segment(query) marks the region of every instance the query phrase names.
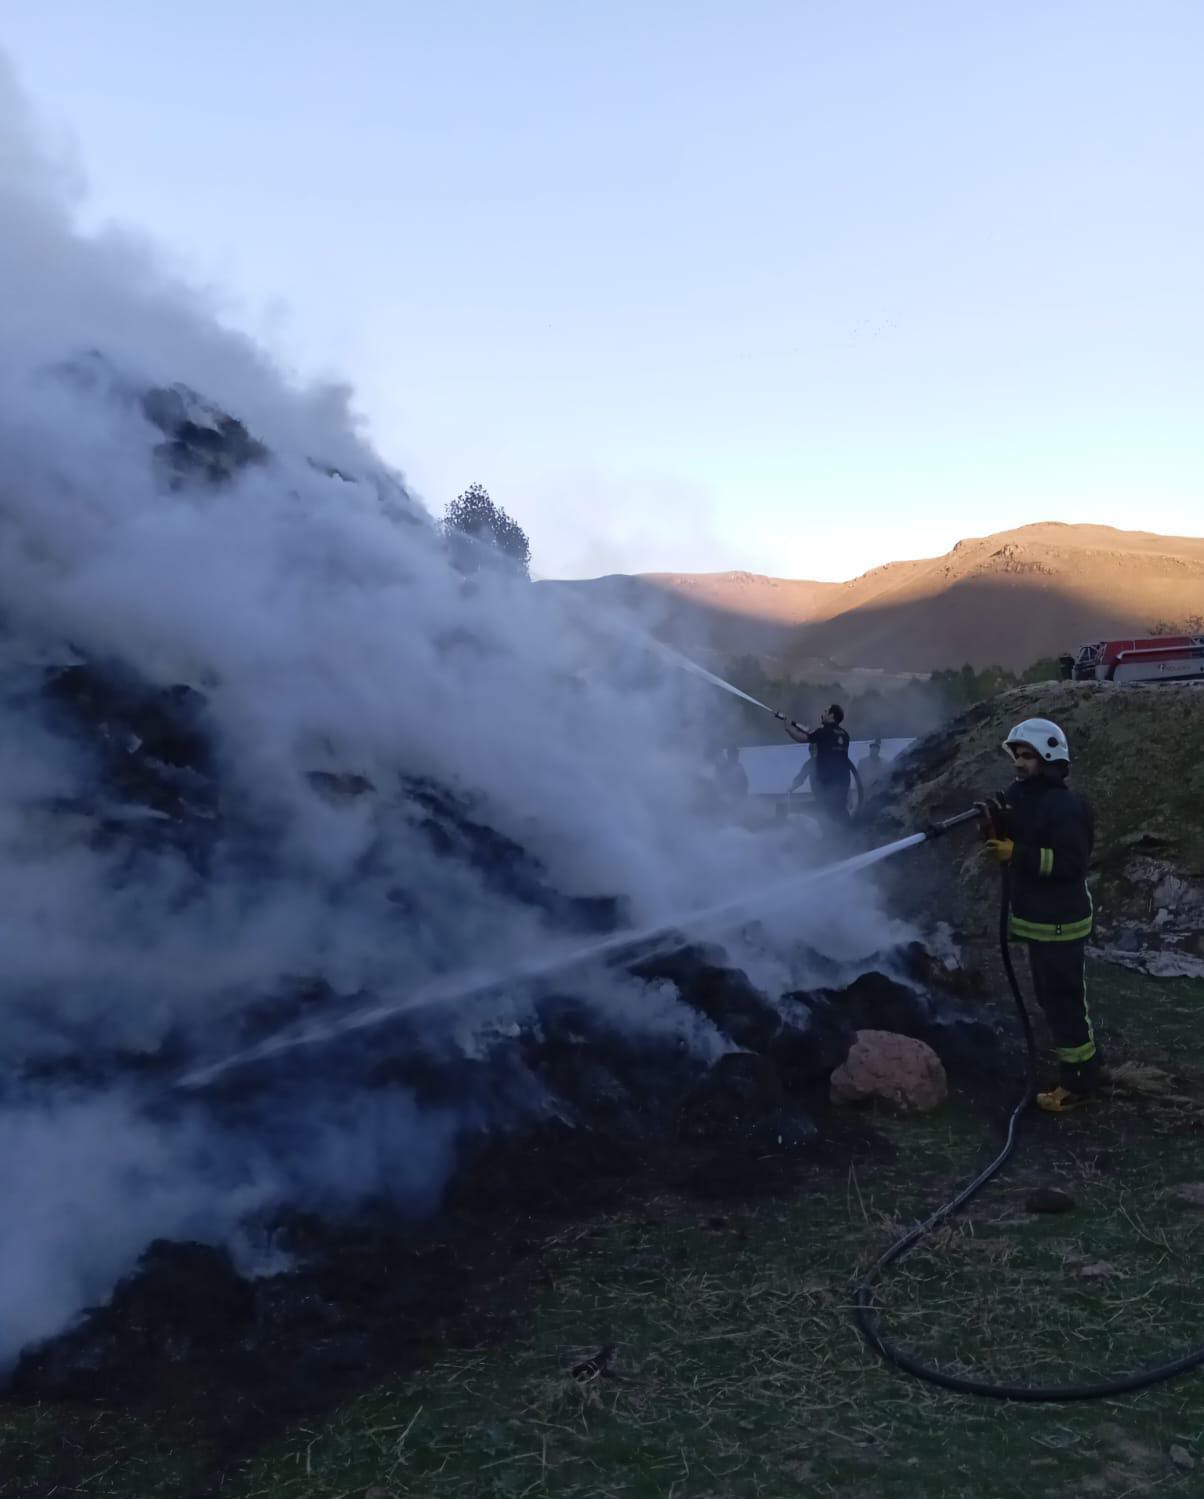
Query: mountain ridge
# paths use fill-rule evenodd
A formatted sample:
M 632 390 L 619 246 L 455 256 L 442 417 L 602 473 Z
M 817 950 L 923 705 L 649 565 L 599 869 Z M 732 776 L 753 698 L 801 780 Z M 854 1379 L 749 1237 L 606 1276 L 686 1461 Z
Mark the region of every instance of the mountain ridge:
M 1086 640 L 1146 632 L 1156 624 L 1204 614 L 1204 537 L 1183 537 L 1097 525 L 1047 521 L 961 540 L 939 556 L 888 562 L 841 582 L 778 578 L 749 572 L 616 574 L 575 582 L 550 580 L 543 584 L 635 613 L 644 627 L 682 649 L 692 649 L 714 660 L 748 653 L 796 676 L 844 667 L 917 673 L 969 663 L 976 667 L 997 663 L 1017 670 L 1044 656 L 1071 651 Z

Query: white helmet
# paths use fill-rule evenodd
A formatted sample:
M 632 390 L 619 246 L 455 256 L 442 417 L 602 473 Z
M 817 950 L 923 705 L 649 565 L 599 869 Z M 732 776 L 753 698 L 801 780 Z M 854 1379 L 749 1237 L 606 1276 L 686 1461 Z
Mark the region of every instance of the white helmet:
M 1013 745 L 1025 744 L 1033 748 L 1045 762 L 1070 762 L 1069 746 L 1063 730 L 1050 720 L 1042 718 L 1031 718 L 1021 722 L 1012 729 L 1001 746 L 1010 753 Z

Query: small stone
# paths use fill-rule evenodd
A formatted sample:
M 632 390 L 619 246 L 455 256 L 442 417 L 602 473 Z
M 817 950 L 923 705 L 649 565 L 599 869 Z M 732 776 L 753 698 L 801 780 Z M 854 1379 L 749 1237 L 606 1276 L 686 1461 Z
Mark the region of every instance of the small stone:
M 1036 1190 L 1029 1195 L 1025 1204 L 1026 1212 L 1034 1214 L 1056 1214 L 1071 1211 L 1076 1205 L 1070 1194 L 1061 1189 L 1049 1187 L 1044 1187 Z
M 1116 1268 L 1108 1262 L 1100 1261 L 1084 1265 L 1079 1272 L 1081 1277 L 1087 1279 L 1105 1279 L 1110 1278 L 1116 1274 Z
M 1194 1469 L 1195 1459 L 1189 1451 L 1181 1445 L 1175 1444 L 1170 1449 L 1169 1455 L 1174 1465 L 1184 1470 Z

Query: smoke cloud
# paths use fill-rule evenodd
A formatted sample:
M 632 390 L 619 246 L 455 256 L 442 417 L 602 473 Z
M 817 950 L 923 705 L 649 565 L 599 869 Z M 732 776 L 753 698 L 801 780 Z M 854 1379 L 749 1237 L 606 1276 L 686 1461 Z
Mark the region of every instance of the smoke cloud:
M 450 565 L 431 517 L 364 442 L 346 390 L 295 385 L 130 236 L 83 237 L 72 222 L 78 184 L 47 157 L 11 76 L 0 63 L 0 815 L 0 896 L 5 954 L 0 1004 L 0 1364 L 104 1294 L 152 1237 L 180 1235 L 239 1245 L 284 1202 L 340 1212 L 376 1192 L 421 1210 L 436 1200 L 463 1129 L 501 1125 L 541 1109 L 536 1087 L 442 1099 L 364 1085 L 365 1065 L 407 1046 L 476 1061 L 530 1016 L 536 980 L 504 981 L 546 953 L 584 939 L 570 917 L 573 897 L 618 897 L 632 927 L 652 925 L 790 875 L 801 857 L 792 840 L 719 823 L 699 811 L 698 689 L 622 640 L 601 641 L 553 596 L 489 567 L 467 578 Z M 771 994 L 800 983 L 817 958 L 852 971 L 898 936 L 863 886 L 813 887 L 728 942 L 731 957 Z M 206 747 L 206 772 L 172 771 L 193 841 L 173 836 L 180 821 L 126 784 L 146 738 L 112 705 L 91 705 L 91 733 L 79 731 L 80 699 L 47 694 L 47 676 L 84 663 L 132 698 L 190 688 L 172 707 Z M 369 1006 L 401 1008 L 402 1031 L 364 1030 L 295 1049 L 267 1086 L 217 1098 L 169 1084 L 299 1024 L 319 1027 Z M 582 969 L 573 991 L 630 1033 L 673 1034 L 704 1056 L 724 1044 L 670 989 Z M 496 988 L 404 1014 L 406 1000 L 471 970 L 497 976 Z M 245 459 L 220 475 L 182 464 L 177 434 L 185 426 L 213 465 L 241 444 Z

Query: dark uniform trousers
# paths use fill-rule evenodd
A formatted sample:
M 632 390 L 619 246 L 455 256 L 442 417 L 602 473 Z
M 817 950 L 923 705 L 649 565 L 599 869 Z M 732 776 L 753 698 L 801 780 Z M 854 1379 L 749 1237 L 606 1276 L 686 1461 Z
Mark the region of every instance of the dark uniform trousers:
M 1060 1068 L 1062 1085 L 1074 1092 L 1090 1092 L 1095 1085 L 1100 1069 L 1100 1056 L 1095 1040 L 1086 991 L 1085 962 L 1086 938 L 1069 941 L 1031 941 L 1027 943 L 1034 994 L 1048 1022 Z
M 822 781 L 813 776 L 812 781 L 817 809 L 825 820 L 834 825 L 841 826 L 847 825 L 849 821 L 848 803 L 849 797 L 849 783 L 847 779 L 842 781 Z
M 1027 944 L 1034 992 L 1049 1025 L 1064 1087 L 1076 1092 L 1090 1092 L 1099 1075 L 1100 1065 L 1085 988 L 1085 948 L 1093 926 L 1092 904 L 1086 881 L 1094 840 L 1094 819 L 1088 804 L 1067 786 L 1065 775 L 1050 771 L 1039 777 L 1016 782 L 1005 794 L 1010 835 L 1014 843 L 1011 876 L 1010 936 Z

